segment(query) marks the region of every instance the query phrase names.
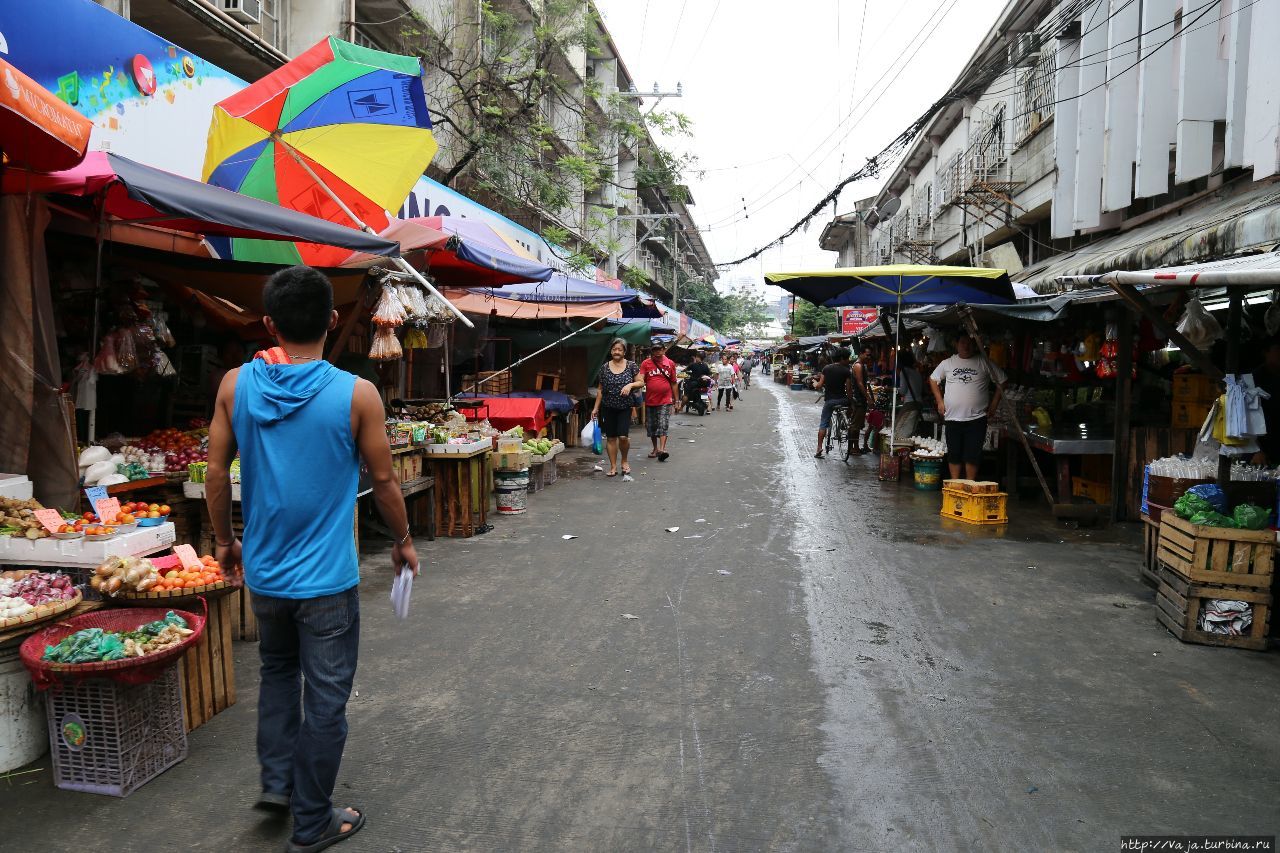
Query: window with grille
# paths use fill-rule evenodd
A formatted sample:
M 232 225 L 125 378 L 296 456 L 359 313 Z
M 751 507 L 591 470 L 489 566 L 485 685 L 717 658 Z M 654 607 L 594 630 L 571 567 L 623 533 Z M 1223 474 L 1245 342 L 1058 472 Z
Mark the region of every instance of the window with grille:
M 285 50 L 285 35 L 287 28 L 285 17 L 287 12 L 287 2 L 283 0 L 261 0 L 260 37 L 276 49 L 281 51 Z
M 1024 74 L 1018 91 L 1019 99 L 1016 119 L 1019 139 L 1024 138 L 1034 132 L 1054 115 L 1054 82 L 1056 71 L 1056 58 L 1053 51 L 1045 51 L 1038 61 Z

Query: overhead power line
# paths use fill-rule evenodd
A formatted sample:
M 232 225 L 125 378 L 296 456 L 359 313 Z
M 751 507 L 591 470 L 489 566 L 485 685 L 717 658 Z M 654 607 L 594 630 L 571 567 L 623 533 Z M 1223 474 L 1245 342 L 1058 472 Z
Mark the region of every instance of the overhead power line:
M 971 96 L 983 94 L 986 87 L 1010 68 L 1007 62 L 982 68 L 971 82 L 940 97 L 903 131 L 881 150 L 867 159 L 863 166 L 840 181 L 799 220 L 776 238 L 738 259 L 718 264 L 716 268 L 729 268 L 755 258 L 786 240 L 806 226 L 837 200 L 842 190 L 851 183 L 877 176 L 916 136 L 935 113 L 950 104 Z M 1185 23 L 1181 30 L 1160 42 L 1138 59 L 1103 82 L 1085 91 L 1038 107 L 1052 106 L 1077 100 L 1105 86 L 1107 82 L 1131 71 L 1181 35 L 1199 28 L 1194 26 L 1219 4 L 1219 0 L 1210 0 L 1195 10 L 1198 14 Z M 1262 1 L 1251 0 L 1227 14 L 1233 14 Z

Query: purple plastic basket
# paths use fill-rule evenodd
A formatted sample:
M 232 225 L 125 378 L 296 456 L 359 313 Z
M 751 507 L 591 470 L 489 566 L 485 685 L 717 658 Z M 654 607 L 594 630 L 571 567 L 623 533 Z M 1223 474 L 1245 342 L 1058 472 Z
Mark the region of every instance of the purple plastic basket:
M 182 703 L 182 693 L 175 664 L 168 667 L 161 676 L 146 684 L 130 685 L 100 678 L 88 679 L 44 693 L 55 783 L 61 789 L 120 797 L 127 796 L 186 757 L 188 748 Z

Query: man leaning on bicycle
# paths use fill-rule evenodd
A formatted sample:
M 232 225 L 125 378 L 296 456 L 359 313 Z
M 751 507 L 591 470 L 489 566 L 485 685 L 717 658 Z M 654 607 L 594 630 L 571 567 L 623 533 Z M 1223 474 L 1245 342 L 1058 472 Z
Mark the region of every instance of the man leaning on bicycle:
M 822 458 L 824 454 L 824 442 L 831 426 L 832 414 L 837 408 L 848 408 L 854 392 L 853 385 L 853 372 L 849 364 L 850 358 L 849 350 L 841 348 L 836 351 L 834 362 L 824 367 L 814 383 L 815 390 L 822 390 L 824 394 L 823 407 L 818 432 L 818 443 L 815 458 Z

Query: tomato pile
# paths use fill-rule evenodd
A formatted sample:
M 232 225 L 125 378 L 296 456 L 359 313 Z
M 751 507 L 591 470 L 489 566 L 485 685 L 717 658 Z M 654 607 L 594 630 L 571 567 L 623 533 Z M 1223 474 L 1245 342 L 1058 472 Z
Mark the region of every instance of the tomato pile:
M 154 519 L 166 517 L 171 513 L 171 506 L 139 501 L 135 502 L 125 502 L 121 504 L 122 513 L 128 513 L 136 519 L 147 518 Z M 119 523 L 129 523 L 123 521 Z
M 220 564 L 211 555 L 205 555 L 200 558 L 201 567 L 197 569 L 173 569 L 164 573 L 153 588 L 160 590 L 170 590 L 185 589 L 203 586 L 225 580 Z
M 201 440 L 197 437 L 174 428 L 167 428 L 154 431 L 137 442 L 137 446 L 147 451 L 155 453 L 163 453 L 165 458 L 165 470 L 173 472 L 185 471 L 188 465 L 194 462 L 206 461 L 207 453 L 201 447 Z

